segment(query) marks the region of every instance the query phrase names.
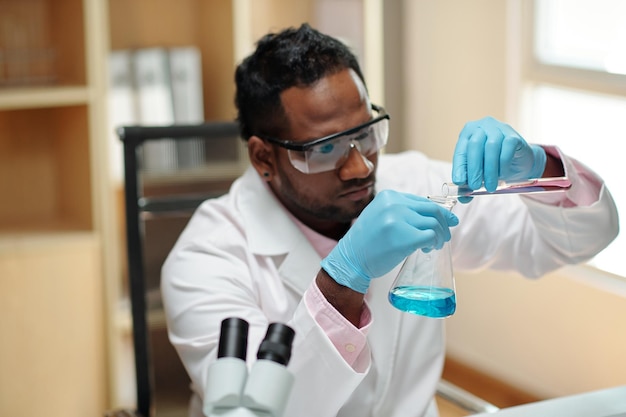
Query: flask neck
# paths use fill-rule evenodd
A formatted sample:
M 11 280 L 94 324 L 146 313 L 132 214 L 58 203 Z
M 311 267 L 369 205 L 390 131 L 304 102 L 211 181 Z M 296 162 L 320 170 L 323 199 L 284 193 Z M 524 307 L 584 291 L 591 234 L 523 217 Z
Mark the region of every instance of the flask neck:
M 448 210 L 452 210 L 455 205 L 456 205 L 457 201 L 457 199 L 452 197 L 440 196 L 427 196 L 428 199 L 448 209 Z

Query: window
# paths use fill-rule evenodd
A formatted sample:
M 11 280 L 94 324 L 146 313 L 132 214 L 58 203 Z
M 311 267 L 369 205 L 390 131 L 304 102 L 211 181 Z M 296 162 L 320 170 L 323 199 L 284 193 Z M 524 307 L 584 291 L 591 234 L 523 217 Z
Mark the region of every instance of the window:
M 626 186 L 622 185 L 624 158 L 620 150 L 626 141 L 626 22 L 626 2 L 622 0 L 536 0 L 525 2 L 523 24 L 526 32 L 522 38 L 531 40 L 525 49 L 523 79 L 522 125 L 529 137 L 558 145 L 567 154 L 581 159 L 604 178 L 616 202 L 622 223 L 626 220 Z M 626 265 L 621 258 L 626 254 L 626 236 L 622 232 L 615 241 L 589 264 L 600 269 L 626 278 Z
M 544 64 L 588 69 L 603 72 L 626 74 L 626 56 L 623 51 L 626 46 L 626 26 L 624 22 L 626 15 L 626 2 L 619 0 L 537 0 L 535 8 L 534 54 L 537 60 Z

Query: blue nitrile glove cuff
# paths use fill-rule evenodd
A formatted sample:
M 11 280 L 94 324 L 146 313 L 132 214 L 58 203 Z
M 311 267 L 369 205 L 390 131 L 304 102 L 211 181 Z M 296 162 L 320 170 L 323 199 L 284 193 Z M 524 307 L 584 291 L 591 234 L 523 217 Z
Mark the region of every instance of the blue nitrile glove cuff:
M 547 161 L 546 151 L 541 146 L 537 145 L 530 145 L 533 153 L 534 160 L 532 168 L 528 178 L 541 178 L 545 170 L 546 165 Z
M 359 267 L 355 265 L 344 255 L 344 251 L 348 251 L 352 252 L 352 249 L 346 246 L 345 241 L 342 239 L 326 258 L 321 261 L 321 266 L 328 274 L 332 278 L 339 284 L 352 289 L 360 293 L 366 293 L 369 287 L 371 278 L 361 272 Z

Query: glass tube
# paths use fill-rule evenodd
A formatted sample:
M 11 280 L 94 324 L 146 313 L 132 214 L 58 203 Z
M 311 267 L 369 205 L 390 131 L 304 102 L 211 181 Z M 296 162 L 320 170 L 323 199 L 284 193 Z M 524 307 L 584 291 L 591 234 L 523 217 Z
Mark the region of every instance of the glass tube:
M 548 178 L 530 179 L 525 181 L 515 182 L 511 182 L 499 181 L 495 191 L 491 192 L 487 191 L 485 187 L 483 187 L 473 190 L 466 185 L 458 185 L 451 182 L 444 183 L 442 186 L 441 195 L 449 198 L 468 197 L 487 195 L 512 194 L 524 194 L 550 192 L 563 191 L 571 187 L 571 181 L 566 177 L 555 177 L 553 178 Z

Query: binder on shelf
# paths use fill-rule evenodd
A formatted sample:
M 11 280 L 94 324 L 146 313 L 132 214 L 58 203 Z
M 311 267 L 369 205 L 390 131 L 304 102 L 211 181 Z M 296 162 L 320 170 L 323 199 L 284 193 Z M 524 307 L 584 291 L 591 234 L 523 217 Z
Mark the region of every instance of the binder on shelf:
M 204 119 L 201 58 L 200 51 L 195 47 L 178 47 L 169 49 L 170 76 L 173 102 L 174 119 L 177 124 L 188 124 L 201 123 Z M 197 138 L 176 142 L 178 168 L 189 169 L 200 167 L 204 163 L 205 144 L 204 140 Z
M 169 59 L 173 101 L 174 117 L 177 123 L 201 123 L 204 118 L 202 87 L 202 79 L 201 58 L 199 50 L 194 47 L 179 47 L 169 49 Z
M 138 123 L 145 125 L 172 125 L 175 121 L 170 76 L 168 51 L 164 48 L 147 48 L 134 51 L 133 56 L 134 78 L 136 85 L 138 109 Z M 165 139 L 155 142 L 147 143 L 143 148 L 143 162 L 145 171 L 155 173 L 165 173 L 175 170 L 177 165 L 176 145 L 173 140 Z
M 154 47 L 131 50 L 118 50 L 110 52 L 109 65 L 110 76 L 109 121 L 111 134 L 114 135 L 117 127 L 125 125 L 161 125 L 202 123 L 204 119 L 204 107 L 201 51 L 195 46 L 183 46 L 171 48 Z M 237 144 L 229 138 L 213 140 L 209 146 L 203 138 L 190 138 L 186 140 L 164 140 L 147 143 L 142 150 L 142 170 L 152 177 L 166 175 L 179 170 L 185 171 L 202 169 L 209 161 L 236 161 L 238 151 Z M 118 137 L 114 136 L 111 152 L 113 162 L 112 175 L 115 180 L 123 178 L 122 149 Z
M 132 125 L 137 123 L 137 110 L 132 67 L 132 52 L 129 50 L 117 50 L 110 53 L 108 62 L 109 76 L 109 90 L 108 99 L 109 121 L 108 131 L 110 136 L 109 143 L 109 148 L 111 165 L 110 170 L 110 175 L 113 182 L 122 185 L 124 176 L 123 169 L 123 147 L 115 131 L 117 127 L 125 125 Z

